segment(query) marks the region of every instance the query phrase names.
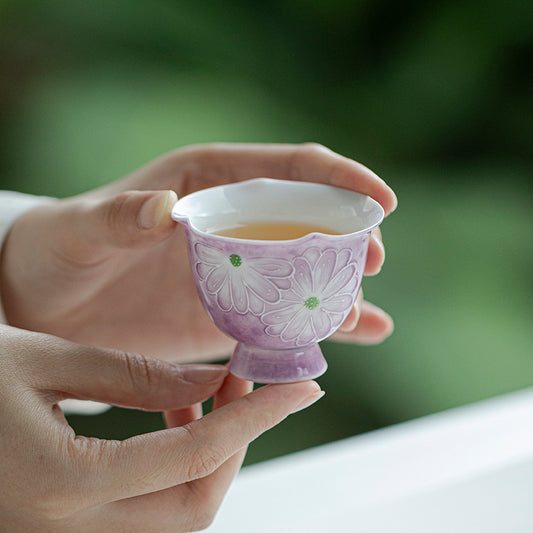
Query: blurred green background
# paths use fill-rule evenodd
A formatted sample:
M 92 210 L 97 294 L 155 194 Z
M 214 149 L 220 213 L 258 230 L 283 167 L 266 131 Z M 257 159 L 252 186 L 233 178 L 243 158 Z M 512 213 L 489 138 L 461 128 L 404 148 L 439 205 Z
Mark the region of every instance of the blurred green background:
M 533 246 L 531 237 L 533 106 L 532 96 L 533 14 L 530 1 L 459 0 L 455 1 L 288 0 L 207 2 L 159 0 L 122 0 L 106 1 L 56 0 L 41 2 L 0 1 L 0 181 L 3 188 L 64 197 L 114 180 L 166 151 L 187 144 L 212 141 L 318 142 L 366 164 L 386 179 L 399 195 L 399 208 L 382 226 L 388 257 L 382 274 L 364 281 L 365 297 L 388 310 L 396 320 L 396 332 L 386 343 L 372 348 L 323 343 L 330 369 L 319 381 L 328 394 L 315 407 L 294 416 L 253 443 L 246 462 L 250 463 L 532 385 L 533 370 L 532 284 Z M 114 409 L 96 417 L 71 416 L 71 424 L 82 434 L 120 438 L 163 427 L 160 414 Z

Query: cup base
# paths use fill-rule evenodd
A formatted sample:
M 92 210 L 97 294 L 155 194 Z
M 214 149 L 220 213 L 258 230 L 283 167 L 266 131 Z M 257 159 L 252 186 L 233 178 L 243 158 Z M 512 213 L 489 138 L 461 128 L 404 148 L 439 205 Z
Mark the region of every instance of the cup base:
M 229 372 L 238 377 L 258 383 L 286 383 L 310 380 L 322 375 L 327 370 L 327 364 L 317 343 L 304 347 L 282 350 L 270 350 L 238 343 L 229 364 Z

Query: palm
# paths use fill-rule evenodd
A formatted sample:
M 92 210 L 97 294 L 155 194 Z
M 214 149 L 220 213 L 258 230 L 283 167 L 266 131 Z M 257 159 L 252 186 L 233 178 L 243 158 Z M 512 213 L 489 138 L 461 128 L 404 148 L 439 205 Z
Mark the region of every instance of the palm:
M 168 240 L 148 250 L 121 250 L 109 260 L 105 285 L 84 305 L 83 312 L 71 320 L 66 312 L 63 322 L 66 326 L 66 332 L 79 332 L 76 341 L 99 344 L 153 355 L 163 358 L 183 361 L 204 359 L 229 353 L 233 342 L 219 332 L 209 319 L 198 298 L 188 263 L 185 238 L 179 226 Z

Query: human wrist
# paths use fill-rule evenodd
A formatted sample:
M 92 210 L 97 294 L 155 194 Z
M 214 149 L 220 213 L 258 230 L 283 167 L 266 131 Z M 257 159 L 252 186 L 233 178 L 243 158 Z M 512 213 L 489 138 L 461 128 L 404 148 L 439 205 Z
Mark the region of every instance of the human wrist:
M 11 191 L 0 191 L 0 266 L 3 262 L 4 244 L 8 234 L 15 221 L 26 212 L 35 207 L 56 200 L 49 197 L 32 195 Z M 2 283 L 0 283 L 0 324 L 8 324 L 4 311 L 2 291 Z

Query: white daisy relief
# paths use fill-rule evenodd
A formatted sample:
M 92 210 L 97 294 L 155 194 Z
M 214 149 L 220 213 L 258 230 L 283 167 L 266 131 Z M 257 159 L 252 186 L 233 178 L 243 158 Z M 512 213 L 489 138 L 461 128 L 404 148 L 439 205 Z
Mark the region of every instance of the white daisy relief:
M 344 249 L 337 251 L 331 248 L 321 251 L 317 248 L 311 248 L 293 261 L 294 268 L 293 283 L 289 290 L 283 291 L 281 300 L 272 311 L 268 312 L 260 318 L 267 327 L 264 331 L 269 335 L 279 337 L 285 342 L 295 342 L 299 347 L 326 337 L 339 326 L 356 299 L 355 289 L 359 279 L 357 264 L 353 259 L 351 249 Z
M 196 264 L 196 270 L 208 294 L 216 296 L 216 301 L 222 310 L 227 311 L 234 309 L 241 314 L 249 312 L 259 316 L 265 311 L 265 304 L 274 304 L 280 301 L 282 289 L 290 288 L 290 278 L 294 269 L 290 262 L 284 259 L 248 257 L 234 253 L 229 254 L 214 247 L 201 243 L 196 243 L 195 251 L 199 260 Z

